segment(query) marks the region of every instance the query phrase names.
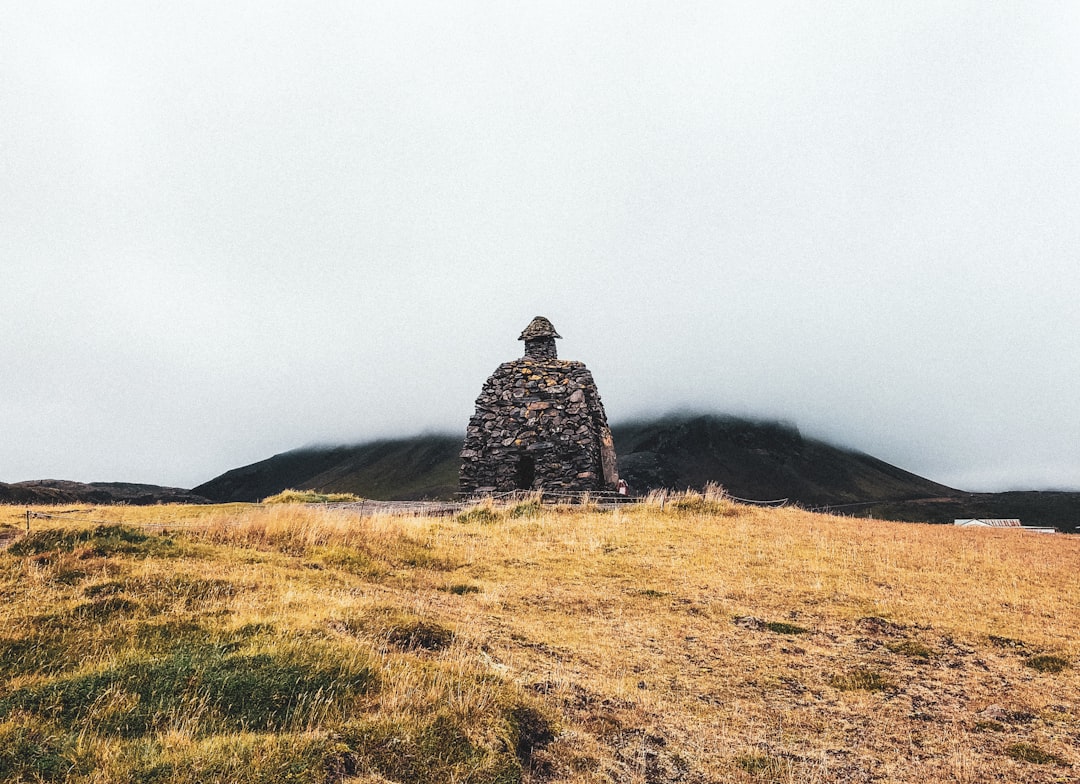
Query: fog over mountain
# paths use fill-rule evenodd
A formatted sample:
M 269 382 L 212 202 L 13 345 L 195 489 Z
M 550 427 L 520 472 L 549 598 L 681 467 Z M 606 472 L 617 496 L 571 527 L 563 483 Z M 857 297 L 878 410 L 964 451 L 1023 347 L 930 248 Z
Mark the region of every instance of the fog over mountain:
M 482 383 L 498 364 L 521 354 L 516 336 L 534 315 L 547 315 L 561 334 L 560 355 L 590 366 L 613 424 L 679 409 L 791 421 L 805 434 L 857 449 L 937 482 L 968 490 L 1080 487 L 1080 268 L 1080 7 L 1075 4 L 625 3 L 209 3 L 45 2 L 6 5 L 0 36 L 0 257 L 5 305 L 0 324 L 0 482 L 50 478 L 195 486 L 226 471 L 299 446 L 436 432 L 462 433 Z

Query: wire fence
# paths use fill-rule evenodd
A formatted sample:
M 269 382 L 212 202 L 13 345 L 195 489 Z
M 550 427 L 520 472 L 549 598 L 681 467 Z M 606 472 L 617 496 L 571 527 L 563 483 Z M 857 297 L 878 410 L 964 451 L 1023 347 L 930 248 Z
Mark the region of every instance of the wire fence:
M 546 505 L 578 506 L 604 510 L 657 501 L 662 508 L 668 497 L 680 494 L 667 491 L 658 491 L 648 496 L 631 496 L 612 491 L 585 491 L 515 490 L 506 492 L 478 495 L 460 495 L 454 500 L 382 500 L 364 499 L 359 501 L 307 503 L 302 506 L 352 513 L 360 517 L 386 515 L 444 517 L 457 515 L 482 504 L 510 505 L 534 502 Z M 164 522 L 148 522 L 119 519 L 107 520 L 93 516 L 98 508 L 66 509 L 46 512 L 27 509 L 25 513 L 25 532 L 14 527 L 0 532 L 0 548 L 9 545 L 21 534 L 31 534 L 33 520 L 54 521 L 72 521 L 90 525 L 124 525 L 147 530 L 196 531 L 207 528 L 211 523 L 205 519 L 171 520 Z M 724 493 L 723 498 L 737 503 L 774 508 L 790 505 L 790 499 L 759 500 L 737 497 Z M 252 508 L 266 508 L 277 505 L 252 504 Z M 820 507 L 823 512 L 838 507 Z

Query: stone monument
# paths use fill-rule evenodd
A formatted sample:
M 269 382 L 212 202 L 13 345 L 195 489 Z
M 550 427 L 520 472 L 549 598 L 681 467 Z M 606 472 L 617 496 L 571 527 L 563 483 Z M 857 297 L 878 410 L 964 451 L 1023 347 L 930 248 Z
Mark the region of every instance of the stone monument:
M 583 363 L 557 359 L 555 340 L 560 337 L 549 320 L 538 315 L 518 337 L 525 342 L 525 357 L 501 364 L 483 386 L 462 447 L 459 490 L 466 495 L 521 490 L 585 491 L 614 489 L 618 478 L 613 440 L 593 377 Z

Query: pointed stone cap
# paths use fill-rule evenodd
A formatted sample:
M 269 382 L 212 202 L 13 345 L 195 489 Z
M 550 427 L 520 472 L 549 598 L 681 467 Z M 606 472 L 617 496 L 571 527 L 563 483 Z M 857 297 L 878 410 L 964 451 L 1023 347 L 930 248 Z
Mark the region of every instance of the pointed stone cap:
M 561 338 L 550 321 L 546 318 L 541 316 L 536 316 L 529 324 L 517 339 L 527 341 L 545 338 Z

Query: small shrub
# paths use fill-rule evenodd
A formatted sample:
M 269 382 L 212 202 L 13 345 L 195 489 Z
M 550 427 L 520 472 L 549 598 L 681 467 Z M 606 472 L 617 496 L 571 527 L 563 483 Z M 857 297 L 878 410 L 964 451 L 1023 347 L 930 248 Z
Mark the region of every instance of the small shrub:
M 892 688 L 893 684 L 885 677 L 878 672 L 864 668 L 857 668 L 844 674 L 834 675 L 829 678 L 829 685 L 841 691 L 852 691 L 856 690 L 875 691 L 880 691 Z
M 1038 655 L 1027 658 L 1024 663 L 1027 667 L 1043 673 L 1057 674 L 1070 667 L 1070 663 L 1066 660 L 1060 657 L 1051 655 Z
M 350 493 L 321 493 L 311 490 L 303 490 L 287 489 L 279 493 L 263 499 L 262 504 L 298 504 L 321 503 L 346 503 L 361 502 L 362 498 Z
M 1036 764 L 1069 765 L 1066 761 L 1057 755 L 1044 751 L 1035 745 L 1027 742 L 1017 742 L 1005 748 L 1005 754 L 1015 760 Z

